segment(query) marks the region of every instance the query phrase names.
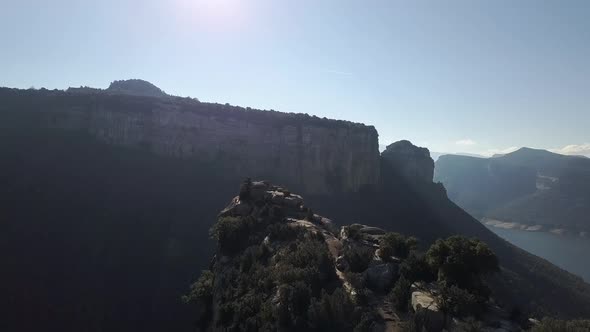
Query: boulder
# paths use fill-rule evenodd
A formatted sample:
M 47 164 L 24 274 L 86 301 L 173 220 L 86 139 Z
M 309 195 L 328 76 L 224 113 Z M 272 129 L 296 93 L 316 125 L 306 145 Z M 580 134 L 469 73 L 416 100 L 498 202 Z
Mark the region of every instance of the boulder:
M 375 290 L 380 291 L 386 291 L 391 288 L 399 276 L 399 265 L 392 263 L 385 263 L 381 264 L 376 264 L 372 265 L 364 272 L 368 287 Z
M 272 191 L 268 193 L 271 195 L 270 199 L 273 204 L 282 205 L 284 201 L 284 197 L 285 198 L 283 193 L 279 191 Z
M 303 204 L 303 199 L 301 196 L 293 194 L 288 195 L 290 196 L 284 196 L 283 201 L 284 199 L 284 204 L 288 207 L 294 208 L 298 208 L 299 206 Z
M 223 209 L 219 215 L 220 217 L 233 216 L 245 216 L 249 215 L 252 211 L 252 206 L 246 202 L 240 201 L 238 197 L 235 197 L 225 209 Z
M 437 304 L 436 300 L 432 294 L 426 291 L 416 290 L 412 292 L 411 299 L 411 304 L 415 314 L 415 320 L 418 326 L 429 332 L 441 331 L 444 327 L 444 315 Z
M 338 270 L 344 272 L 349 270 L 349 264 L 348 262 L 343 255 L 339 255 L 341 256 L 338 256 L 335 262 L 335 265 Z
M 385 230 L 382 229 L 377 227 L 367 226 L 363 226 L 359 231 L 359 232 L 370 235 L 383 235 L 386 233 Z

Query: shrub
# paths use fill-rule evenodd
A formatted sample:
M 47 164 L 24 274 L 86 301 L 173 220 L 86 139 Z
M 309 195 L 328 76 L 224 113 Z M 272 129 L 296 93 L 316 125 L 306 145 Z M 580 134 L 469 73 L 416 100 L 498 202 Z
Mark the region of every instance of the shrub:
M 436 274 L 432 267 L 428 263 L 423 255 L 422 256 L 412 253 L 404 260 L 400 266 L 400 274 L 402 275 L 411 283 L 418 281 L 430 282 L 436 280 Z
M 366 281 L 364 275 L 361 273 L 353 272 L 347 271 L 349 272 L 345 272 L 345 276 L 353 288 L 357 289 L 362 289 L 366 287 Z
M 438 275 L 439 281 L 443 281 L 447 286 L 454 285 L 475 292 L 485 292 L 485 288 L 482 287 L 481 275 L 497 271 L 499 270 L 498 259 L 489 247 L 484 243 L 477 239 L 469 239 L 459 236 L 453 236 L 443 240 L 437 240 L 430 248 L 426 254 L 426 259 L 429 264 L 438 271 Z
M 289 241 L 297 239 L 303 231 L 300 226 L 296 227 L 293 227 L 285 223 L 277 223 L 269 226 L 268 230 L 269 232 L 268 234 L 271 241 Z
M 585 332 L 590 331 L 590 320 L 574 320 L 568 321 L 549 318 L 545 318 L 537 325 L 532 328 L 530 332 Z
M 382 236 L 379 242 L 379 253 L 380 257 L 384 260 L 389 260 L 391 256 L 394 256 L 402 259 L 407 258 L 411 250 L 415 249 L 417 245 L 417 240 L 413 237 L 406 237 L 398 233 L 390 232 Z
M 442 311 L 458 317 L 473 316 L 479 316 L 485 309 L 485 298 L 480 297 L 466 290 L 453 285 L 449 286 L 439 282 L 440 295 L 439 300 Z
M 235 253 L 244 247 L 247 243 L 249 232 L 246 224 L 241 217 L 221 217 L 210 230 L 211 237 L 217 241 L 220 251 L 226 254 L 231 254 Z
M 355 327 L 353 331 L 356 332 L 371 332 L 376 330 L 377 328 L 377 323 L 376 323 L 379 319 L 379 317 L 373 312 L 367 312 L 363 314 L 362 314 L 361 318 L 359 322 Z
M 366 246 L 358 245 L 351 244 L 345 248 L 344 252 L 344 256 L 348 263 L 350 268 L 350 272 L 362 272 L 366 270 L 373 259 L 374 255 L 374 249 Z
M 394 287 L 391 291 L 389 295 L 389 299 L 396 309 L 402 312 L 406 312 L 408 310 L 411 293 L 411 282 L 402 275 L 397 281 Z
M 191 285 L 191 289 L 189 294 L 183 297 L 183 301 L 186 303 L 195 303 L 201 301 L 209 302 L 212 298 L 214 278 L 214 274 L 208 270 L 204 270 L 197 281 Z
M 481 322 L 478 321 L 472 317 L 468 317 L 464 322 L 460 322 L 454 329 L 458 332 L 479 332 L 483 330 L 483 326 Z
M 313 298 L 308 310 L 308 316 L 310 327 L 320 331 L 341 331 L 352 330 L 359 318 L 354 304 L 351 300 L 346 292 L 339 287 L 331 295 L 324 291 L 319 299 Z

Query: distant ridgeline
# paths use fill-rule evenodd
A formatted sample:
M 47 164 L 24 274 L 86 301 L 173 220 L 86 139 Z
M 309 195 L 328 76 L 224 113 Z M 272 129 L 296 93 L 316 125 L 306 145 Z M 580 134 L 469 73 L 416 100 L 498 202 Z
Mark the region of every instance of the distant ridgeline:
M 195 99 L 168 96 L 158 88 L 147 82 L 138 80 L 114 81 L 108 89 L 100 90 L 87 88 L 71 89 L 65 92 L 43 90 L 39 91 L 7 89 L 0 90 L 2 116 L 26 116 L 42 127 L 84 131 L 101 140 L 116 145 L 146 149 L 158 154 L 196 159 L 218 164 L 224 172 L 230 171 L 243 176 L 254 176 L 280 179 L 284 183 L 311 193 L 347 192 L 360 190 L 363 186 L 375 186 L 379 178 L 378 136 L 374 127 L 345 121 L 330 120 L 313 116 L 266 111 L 212 103 L 202 103 Z
M 215 248 L 208 231 L 219 210 L 235 192 L 235 184 L 247 177 L 272 181 L 304 195 L 313 208 L 340 225 L 361 222 L 421 238 L 419 245 L 424 250 L 437 239 L 459 234 L 484 240 L 499 258 L 501 273 L 490 279 L 496 300 L 540 317 L 548 314 L 570 317 L 590 317 L 590 286 L 574 276 L 503 241 L 448 199 L 444 186 L 431 180 L 434 166 L 428 151 L 403 140 L 389 145 L 384 153 L 379 153 L 377 132 L 372 126 L 294 114 L 199 102 L 195 99 L 170 96 L 148 82 L 135 80 L 115 82 L 106 90 L 83 87 L 65 91 L 0 89 L 0 243 L 4 246 L 0 257 L 7 267 L 0 279 L 6 287 L 0 288 L 0 305 L 7 314 L 6 330 L 30 330 L 189 331 L 195 315 L 179 299 L 199 271 L 207 267 Z
M 443 182 L 451 199 L 476 217 L 485 218 L 489 224 L 526 230 L 564 232 L 586 236 L 590 233 L 590 223 L 588 217 L 590 213 L 590 159 L 583 157 L 562 155 L 539 149 L 523 148 L 509 154 L 487 158 L 479 158 L 449 155 L 441 156 L 436 163 L 435 180 Z

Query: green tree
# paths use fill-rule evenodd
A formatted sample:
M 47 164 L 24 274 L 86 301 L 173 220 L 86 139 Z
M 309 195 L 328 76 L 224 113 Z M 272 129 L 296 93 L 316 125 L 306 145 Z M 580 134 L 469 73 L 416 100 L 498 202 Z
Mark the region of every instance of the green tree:
M 394 287 L 391 291 L 389 295 L 390 300 L 392 304 L 394 304 L 397 310 L 404 312 L 408 310 L 411 293 L 411 282 L 402 275 L 397 281 Z
M 211 300 L 213 292 L 214 274 L 208 270 L 204 270 L 197 281 L 191 285 L 191 289 L 188 295 L 183 296 L 183 301 L 186 303 L 195 303 L 199 301 L 203 301 L 207 302 Z
M 439 303 L 443 312 L 459 317 L 473 316 L 477 316 L 485 310 L 485 304 L 486 298 L 479 296 L 468 291 L 469 290 L 462 289 L 454 285 L 450 286 L 442 283 L 439 286 L 440 297 L 439 295 Z
M 366 246 L 352 244 L 344 248 L 344 256 L 347 261 L 352 272 L 362 272 L 366 270 L 371 262 L 374 256 L 374 249 Z
M 417 245 L 417 239 L 413 237 L 406 237 L 398 233 L 393 232 L 389 232 L 382 236 L 379 242 L 379 256 L 384 260 L 389 260 L 391 256 L 394 256 L 403 259 L 409 256 L 410 251 L 415 249 Z
M 438 271 L 438 280 L 448 286 L 456 285 L 460 288 L 466 289 L 472 291 L 481 292 L 485 291 L 481 278 L 482 275 L 498 271 L 499 267 L 498 259 L 491 249 L 483 242 L 477 239 L 470 239 L 460 236 L 452 236 L 444 240 L 439 239 L 432 245 L 426 254 L 426 260 L 432 267 Z
M 400 266 L 400 274 L 404 276 L 408 280 L 412 283 L 416 281 L 420 281 L 429 282 L 436 280 L 436 272 L 428 263 L 424 255 L 419 255 L 415 253 L 411 253 L 402 263 Z

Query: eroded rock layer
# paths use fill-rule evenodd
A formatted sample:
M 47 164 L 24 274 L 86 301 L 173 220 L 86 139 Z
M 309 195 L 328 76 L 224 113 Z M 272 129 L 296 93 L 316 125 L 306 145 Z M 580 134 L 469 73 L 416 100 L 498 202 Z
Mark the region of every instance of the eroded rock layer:
M 112 93 L 107 90 L 90 90 L 84 93 L 41 90 L 0 89 L 0 115 L 7 124 L 11 115 L 28 116 L 25 126 L 82 131 L 110 144 L 136 148 L 148 149 L 158 154 L 186 158 L 194 158 L 201 161 L 220 165 L 220 171 L 229 171 L 241 176 L 261 177 L 284 183 L 309 193 L 354 192 L 366 185 L 376 185 L 379 178 L 378 135 L 374 127 L 343 121 L 330 120 L 306 115 L 248 109 L 226 105 L 199 102 L 194 99 L 165 96 L 161 98 Z

